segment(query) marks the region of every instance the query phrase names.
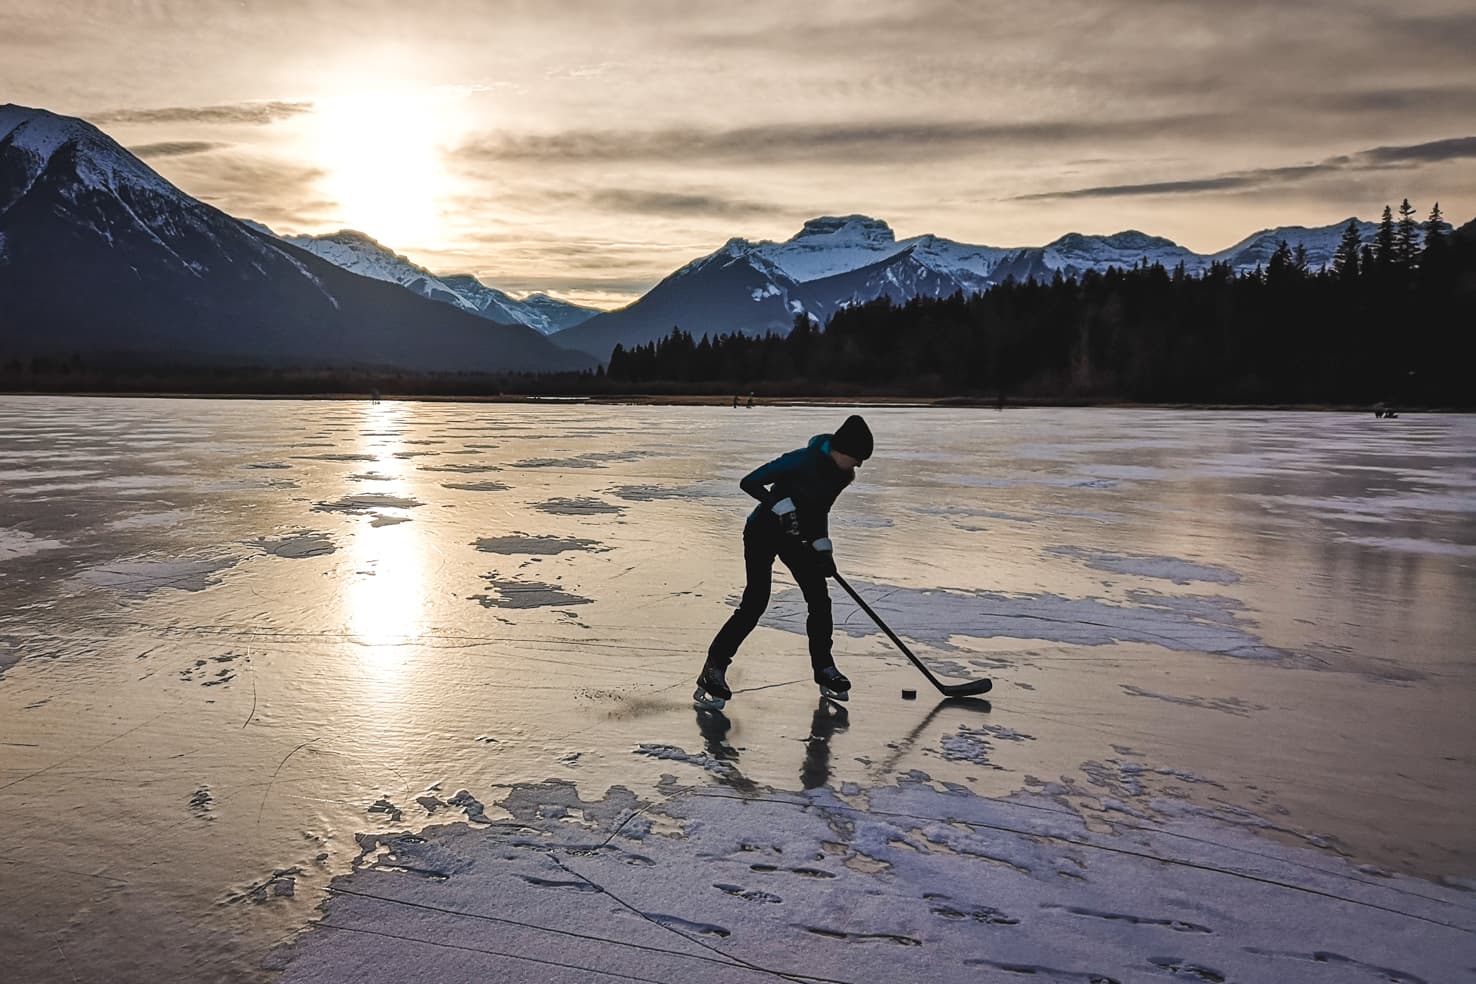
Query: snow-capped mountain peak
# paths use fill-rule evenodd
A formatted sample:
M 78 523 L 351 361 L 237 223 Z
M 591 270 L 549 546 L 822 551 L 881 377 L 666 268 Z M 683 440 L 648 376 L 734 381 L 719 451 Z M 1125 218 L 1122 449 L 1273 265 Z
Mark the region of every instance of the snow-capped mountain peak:
M 376 279 L 403 283 L 407 269 L 414 276 L 434 276 L 407 258 L 384 246 L 367 234 L 351 229 L 344 229 L 334 233 L 314 236 L 304 235 L 279 237 L 285 241 L 314 253 L 347 270 Z
M 506 293 L 486 285 L 470 274 L 439 276 L 359 231 L 346 229 L 333 234 L 286 236 L 281 239 L 353 273 L 403 286 L 423 296 L 503 324 L 523 324 L 545 334 L 576 325 L 600 312 L 544 297 L 539 302 L 518 301 Z
M 806 221 L 800 232 L 790 239 L 790 243 L 823 239 L 830 241 L 831 246 L 846 241 L 885 244 L 895 243 L 894 232 L 885 221 L 858 214 L 843 217 L 823 216 Z
M 900 250 L 893 231 L 886 222 L 861 215 L 823 216 L 806 221 L 799 233 L 783 243 L 764 241 L 752 246 L 753 251 L 777 267 L 791 280 L 803 282 L 824 278 L 872 264 Z
M 1144 259 L 1172 268 L 1182 261 L 1192 267 L 1200 259 L 1188 249 L 1164 237 L 1154 236 L 1135 230 L 1127 230 L 1109 235 L 1087 235 L 1070 232 L 1042 248 L 1047 266 L 1067 272 L 1080 272 L 1085 269 L 1102 269 L 1107 266 L 1132 267 Z
M 1266 265 L 1284 240 L 1293 248 L 1300 246 L 1304 248 L 1311 269 L 1322 269 L 1331 263 L 1343 234 L 1350 221 L 1355 222 L 1363 243 L 1373 242 L 1378 230 L 1378 224 L 1350 218 L 1329 226 L 1314 228 L 1299 226 L 1285 226 L 1261 230 L 1208 258 L 1214 261 L 1227 263 L 1239 272 Z
M 81 120 L 13 104 L 0 105 L 0 148 L 21 152 L 30 160 L 27 178 L 32 181 L 47 169 L 57 155 L 71 149 L 76 178 L 86 186 L 103 189 L 131 188 L 171 199 L 183 199 L 176 189 L 140 160 L 125 151 L 97 128 Z
M 201 278 L 209 271 L 207 257 L 216 256 L 215 246 L 241 228 L 235 220 L 181 192 L 102 131 L 86 121 L 7 103 L 0 110 L 0 220 L 26 222 L 15 217 L 34 208 L 64 211 L 111 246 L 140 242 L 162 254 L 161 262 L 190 277 Z M 173 244 L 182 237 L 192 237 L 211 245 L 182 254 Z M 243 245 L 258 262 L 269 247 L 253 238 Z
M 693 260 L 676 271 L 671 277 L 681 277 L 713 267 L 725 267 L 740 261 L 752 261 L 758 248 L 755 244 L 743 238 L 733 236 L 723 246 L 711 253 Z
M 1135 230 L 1126 230 L 1113 234 L 1104 236 L 1069 233 L 1049 244 L 1046 248 L 1053 248 L 1064 251 L 1082 251 L 1101 246 L 1120 251 L 1143 251 L 1178 248 L 1178 244 L 1163 237 L 1154 236 Z

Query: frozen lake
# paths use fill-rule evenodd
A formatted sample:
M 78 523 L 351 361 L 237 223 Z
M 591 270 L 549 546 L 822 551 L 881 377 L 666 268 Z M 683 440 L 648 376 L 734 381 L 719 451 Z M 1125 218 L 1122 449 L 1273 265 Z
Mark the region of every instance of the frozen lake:
M 805 654 L 803 600 L 780 566 L 770 610 L 729 673 L 738 695 L 722 714 L 694 712 L 689 696 L 707 644 L 742 590 L 743 473 L 844 420 L 847 409 L 29 398 L 0 397 L 0 879 L 0 959 L 15 982 L 368 979 L 400 960 L 437 980 L 740 980 L 800 971 L 827 979 L 1134 980 L 1470 980 L 1476 953 L 1476 418 L 1113 410 L 865 409 L 878 449 L 831 513 L 838 567 L 919 656 L 948 678 L 994 677 L 988 702 L 946 704 L 836 587 L 836 661 L 857 685 L 847 709 L 817 702 Z M 321 928 L 279 950 L 318 917 L 334 878 L 352 870 Z

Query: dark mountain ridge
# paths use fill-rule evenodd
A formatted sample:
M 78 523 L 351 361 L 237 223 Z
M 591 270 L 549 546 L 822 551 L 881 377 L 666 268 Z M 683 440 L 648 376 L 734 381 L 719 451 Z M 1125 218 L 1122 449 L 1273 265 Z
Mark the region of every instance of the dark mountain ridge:
M 259 231 L 179 191 L 97 129 L 84 122 L 22 107 L 0 106 L 0 358 L 71 357 L 135 364 L 396 368 L 423 371 L 549 371 L 588 368 L 590 359 L 554 346 L 526 326 L 498 324 L 417 296 L 398 286 L 360 277 Z

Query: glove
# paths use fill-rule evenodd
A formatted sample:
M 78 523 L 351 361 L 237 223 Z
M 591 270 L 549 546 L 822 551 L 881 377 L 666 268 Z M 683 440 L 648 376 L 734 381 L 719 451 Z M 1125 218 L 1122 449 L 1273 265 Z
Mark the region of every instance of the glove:
M 796 507 L 791 498 L 786 497 L 773 504 L 770 508 L 779 521 L 781 529 L 785 534 L 798 537 L 800 532 L 799 516 Z
M 836 572 L 832 545 L 830 539 L 826 537 L 815 540 L 811 545 L 815 552 L 819 568 L 823 576 L 828 578 L 835 576 Z

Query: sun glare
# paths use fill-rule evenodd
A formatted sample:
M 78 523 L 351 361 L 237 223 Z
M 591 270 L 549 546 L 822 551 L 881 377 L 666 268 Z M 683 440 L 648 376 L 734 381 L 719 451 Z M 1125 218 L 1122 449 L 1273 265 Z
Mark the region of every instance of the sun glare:
M 381 515 L 377 522 L 361 516 L 349 553 L 354 572 L 345 584 L 344 621 L 353 640 L 364 647 L 364 666 L 382 677 L 392 677 L 406 657 L 407 648 L 422 632 L 426 605 L 426 541 L 420 523 L 382 521 L 408 519 L 406 508 L 389 505 L 375 507 Z M 392 405 L 364 404 L 360 452 L 376 459 L 367 469 L 374 477 L 371 494 L 395 499 L 414 498 L 405 482 L 409 469 L 396 453 L 404 450 L 397 437 L 403 425 L 401 411 Z
M 442 146 L 451 135 L 445 99 L 433 93 L 411 94 L 376 93 L 321 99 L 317 105 L 318 160 L 326 172 L 324 190 L 336 203 L 343 226 L 362 231 L 395 250 L 438 245 L 441 229 L 441 214 L 447 190 L 447 173 L 442 160 Z

